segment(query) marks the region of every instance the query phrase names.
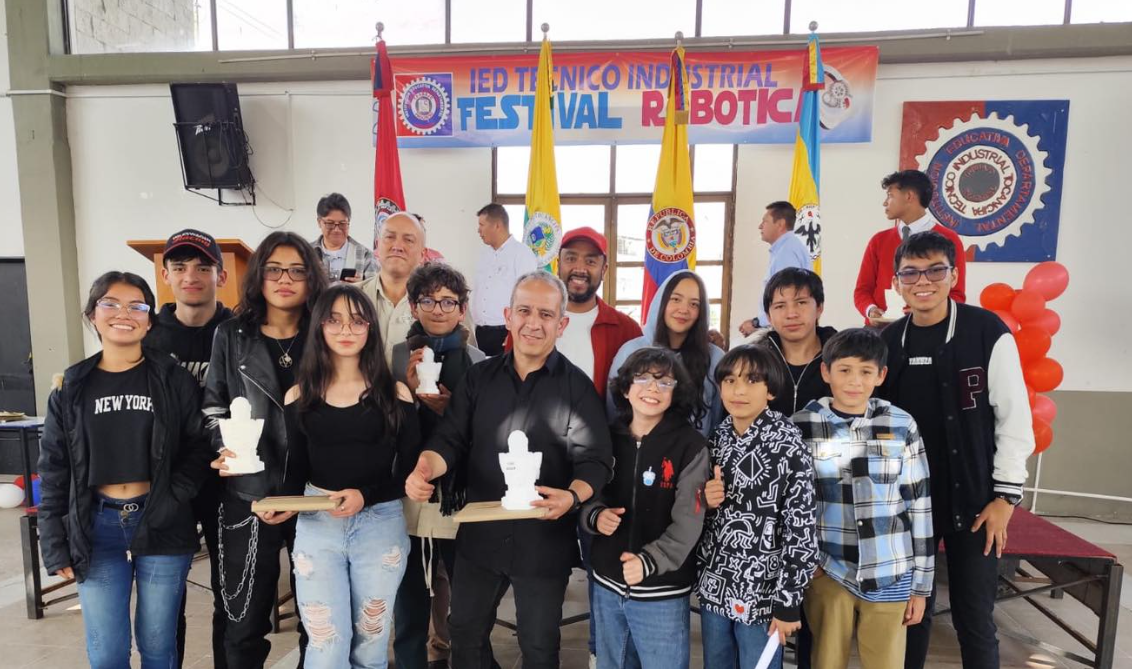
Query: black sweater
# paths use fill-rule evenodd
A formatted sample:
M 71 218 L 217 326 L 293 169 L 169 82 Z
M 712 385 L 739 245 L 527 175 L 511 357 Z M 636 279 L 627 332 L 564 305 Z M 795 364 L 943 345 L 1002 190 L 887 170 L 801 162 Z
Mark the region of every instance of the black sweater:
M 191 327 L 183 325 L 176 317 L 176 303 L 166 303 L 157 316 L 157 325 L 146 335 L 145 344 L 173 356 L 181 366 L 185 367 L 203 388 L 210 361 L 213 341 L 216 329 L 223 322 L 232 317 L 232 310 L 217 302 L 217 310 L 212 319 L 203 326 Z
M 583 528 L 594 534 L 591 562 L 597 583 L 623 596 L 639 600 L 658 600 L 685 596 L 690 593 L 695 580 L 694 550 L 701 534 L 705 515 L 703 488 L 709 476 L 710 461 L 706 438 L 683 417 L 667 417 L 639 442 L 624 430 L 616 431 L 613 438 L 615 467 L 612 481 L 583 508 Z M 637 553 L 644 567 L 645 579 L 634 587 L 625 585 L 620 557 L 623 552 Z M 605 508 L 626 508 L 618 528 L 610 537 L 597 531 L 597 517 Z
M 390 434 L 385 418 L 370 403 L 360 402 L 348 407 L 335 407 L 320 401 L 304 414 L 300 415 L 294 402 L 285 407 L 286 426 L 294 473 L 289 479 L 296 486 L 308 483 L 328 491 L 359 489 L 367 506 L 403 498 L 406 478 L 416 464 L 420 450 L 420 434 L 416 412 L 412 404 L 398 401 L 397 406 L 401 423 L 396 434 Z
M 783 352 L 781 339 L 777 332 L 771 332 L 765 339 L 766 345 L 777 353 L 790 376 L 792 383 L 785 391 L 768 402 L 769 408 L 788 417 L 804 408 L 810 401 L 830 396 L 831 392 L 829 385 L 824 381 L 820 371 L 821 350 L 802 370 L 798 377 L 794 378 Z M 837 331 L 834 327 L 819 326 L 816 331 L 823 346 Z

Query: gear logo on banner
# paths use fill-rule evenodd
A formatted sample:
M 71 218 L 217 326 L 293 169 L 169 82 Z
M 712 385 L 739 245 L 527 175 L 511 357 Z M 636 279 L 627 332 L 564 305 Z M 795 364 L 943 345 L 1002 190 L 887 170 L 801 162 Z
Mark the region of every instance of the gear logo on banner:
M 670 207 L 655 213 L 648 222 L 645 235 L 646 250 L 655 260 L 666 263 L 675 263 L 686 260 L 695 247 L 695 228 L 690 216 L 680 208 Z
M 927 174 L 935 187 L 929 210 L 938 221 L 960 235 L 971 261 L 1033 262 L 1054 259 L 1056 252 L 1068 101 L 989 102 L 906 103 L 901 150 L 901 168 L 919 169 Z
M 430 74 L 395 75 L 395 82 L 397 93 L 397 102 L 396 106 L 398 118 L 397 136 L 426 137 L 444 137 L 451 136 L 453 132 L 452 115 L 452 73 L 434 73 Z

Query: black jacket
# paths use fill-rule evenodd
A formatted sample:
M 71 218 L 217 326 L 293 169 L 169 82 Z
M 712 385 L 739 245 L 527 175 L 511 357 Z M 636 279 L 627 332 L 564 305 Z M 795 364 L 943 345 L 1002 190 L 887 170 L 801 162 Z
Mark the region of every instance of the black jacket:
M 197 327 L 189 327 L 182 324 L 176 317 L 176 303 L 166 303 L 157 316 L 157 327 L 152 328 L 144 341 L 145 345 L 170 354 L 195 377 L 202 387 L 210 364 L 212 344 L 215 332 L 220 323 L 230 319 L 234 313 L 221 303 L 217 303 L 217 312 L 205 325 Z
M 259 327 L 240 318 L 234 318 L 221 324 L 217 329 L 213 344 L 212 357 L 204 391 L 203 409 L 215 453 L 224 445 L 216 419 L 228 417 L 231 400 L 237 397 L 245 397 L 250 402 L 252 417 L 266 419 L 258 448 L 258 455 L 265 465 L 264 471 L 254 474 L 226 477 L 224 483 L 227 490 L 242 499 L 253 501 L 272 495 L 285 494 L 294 487 L 287 484 L 288 453 L 283 404 L 285 389 L 280 388 L 271 356 Z
M 824 381 L 820 371 L 821 355 L 820 351 L 803 370 L 799 378 L 776 397 L 768 402 L 769 408 L 782 414 L 788 418 L 806 406 L 810 401 L 830 396 L 831 392 L 829 385 Z M 768 346 L 778 354 L 786 367 L 785 371 L 789 372 L 788 365 L 783 351 L 781 338 L 777 332 L 772 331 L 765 339 Z M 823 346 L 837 331 L 834 327 L 818 326 L 816 331 Z
M 958 494 L 950 494 L 950 527 L 936 527 L 937 534 L 966 529 L 996 494 L 1020 496 L 1027 475 L 1026 460 L 1035 447 L 1028 397 L 1015 341 L 1009 330 L 993 312 L 952 301 L 950 305 L 948 329 L 944 345 L 933 356 L 933 363 L 940 381 L 950 480 L 956 484 Z M 881 334 L 888 348 L 888 374 L 881 392 L 884 398 L 900 407 L 900 378 L 910 362 L 904 352 L 904 340 L 911 315 L 890 324 Z
M 594 534 L 591 561 L 595 580 L 601 585 L 631 599 L 658 600 L 689 595 L 695 580 L 694 550 L 702 532 L 705 513 L 702 488 L 709 477 L 710 459 L 706 438 L 683 418 L 667 417 L 639 442 L 625 431 L 619 430 L 613 434 L 614 473 L 612 481 L 583 508 L 583 528 Z M 630 587 L 625 584 L 620 556 L 625 552 L 637 554 L 644 566 L 645 578 L 641 583 Z M 610 537 L 597 532 L 597 517 L 605 508 L 625 508 L 619 527 Z
M 130 549 L 135 555 L 169 555 L 193 553 L 200 547 L 190 502 L 207 474 L 211 453 L 199 408 L 199 384 L 168 355 L 146 347 L 144 354 L 154 416 L 150 450 L 151 489 Z M 100 352 L 66 369 L 62 385 L 50 394 L 38 463 L 42 494 L 38 512 L 41 555 L 48 574 L 71 566 L 79 583 L 85 579 L 91 557 L 91 525 L 95 491 L 89 487 L 89 450 L 82 423 L 82 391 L 87 378 L 103 356 Z
M 557 351 L 552 351 L 544 366 L 520 379 L 514 367 L 514 355 L 511 351 L 473 366 L 453 393 L 444 418 L 424 446 L 443 457 L 450 472 L 466 472 L 468 502 L 499 501 L 506 492 L 506 485 L 498 455 L 507 451 L 507 438 L 513 430 L 523 430 L 529 439 L 529 450 L 543 453 L 538 484 L 565 490 L 574 479 L 586 482 L 594 491 L 602 489 L 609 479 L 611 446 L 608 425 L 600 399 L 589 377 Z M 476 565 L 514 576 L 557 576 L 568 573 L 578 560 L 576 513 L 551 521 L 536 519 L 462 524 L 457 535 L 457 551 Z

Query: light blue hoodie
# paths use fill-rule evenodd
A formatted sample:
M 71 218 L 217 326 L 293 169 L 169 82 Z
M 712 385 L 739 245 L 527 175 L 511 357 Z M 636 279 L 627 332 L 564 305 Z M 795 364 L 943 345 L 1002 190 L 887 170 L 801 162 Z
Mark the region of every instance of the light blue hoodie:
M 703 287 L 703 280 L 691 270 L 681 270 L 671 275 L 660 285 L 650 306 L 646 323 L 642 329 L 643 335 L 627 342 L 623 345 L 613 359 L 608 378 L 613 379 L 622 365 L 633 352 L 649 346 L 659 345 L 667 348 L 667 342 L 655 343 L 656 324 L 661 317 L 662 297 L 669 283 L 692 277 Z M 713 344 L 709 344 L 710 363 L 703 389 L 703 399 L 708 411 L 697 429 L 706 437 L 710 437 L 713 430 L 723 419 L 723 410 L 719 393 L 719 389 L 714 380 L 716 366 L 724 354 L 723 350 Z M 606 393 L 607 413 L 611 421 L 615 419 L 616 412 L 611 393 Z M 704 303 L 701 307 L 701 317 L 707 318 L 709 305 Z

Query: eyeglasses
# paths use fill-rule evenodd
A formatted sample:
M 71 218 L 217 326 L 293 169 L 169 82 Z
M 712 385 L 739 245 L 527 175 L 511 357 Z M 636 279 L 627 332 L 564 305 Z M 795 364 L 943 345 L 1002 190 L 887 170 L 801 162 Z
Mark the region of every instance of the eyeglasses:
M 673 390 L 677 384 L 677 380 L 669 377 L 658 378 L 652 375 L 641 375 L 633 378 L 633 384 L 640 386 L 645 390 L 650 384 L 655 382 L 658 389 L 663 392 L 669 392 Z
M 320 222 L 330 231 L 337 229 L 344 230 L 349 227 L 350 221 L 348 220 L 337 222 L 326 219 L 320 219 Z
M 451 313 L 459 306 L 460 302 L 450 298 L 445 298 L 438 301 L 427 297 L 419 299 L 416 304 L 421 309 L 426 312 L 433 312 L 436 306 L 439 305 L 443 313 Z
M 145 303 L 131 303 L 124 305 L 116 301 L 106 299 L 96 301 L 96 307 L 102 311 L 114 314 L 120 314 L 124 308 L 129 317 L 138 320 L 143 320 L 147 318 L 150 312 L 150 306 Z
M 282 276 L 285 271 L 293 282 L 305 282 L 308 276 L 308 269 L 304 267 L 289 267 L 285 268 L 280 266 L 268 266 L 264 268 L 264 276 L 269 281 L 278 281 Z
M 368 332 L 371 324 L 363 319 L 357 318 L 347 322 L 334 318 L 330 318 L 321 322 L 325 332 L 333 335 L 337 335 L 342 333 L 344 329 L 348 329 L 350 334 L 359 335 Z
M 901 283 L 907 285 L 912 285 L 917 283 L 922 275 L 932 282 L 940 282 L 947 278 L 950 272 L 954 267 L 943 265 L 941 266 L 933 266 L 923 270 L 912 268 L 905 268 L 895 273 Z

